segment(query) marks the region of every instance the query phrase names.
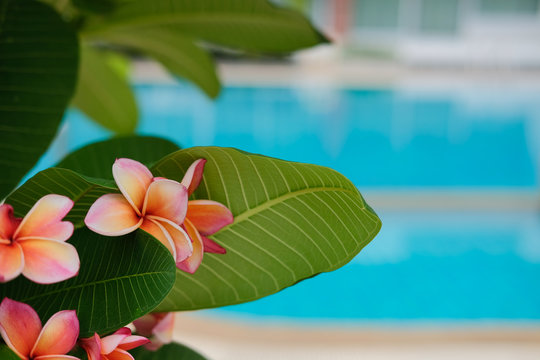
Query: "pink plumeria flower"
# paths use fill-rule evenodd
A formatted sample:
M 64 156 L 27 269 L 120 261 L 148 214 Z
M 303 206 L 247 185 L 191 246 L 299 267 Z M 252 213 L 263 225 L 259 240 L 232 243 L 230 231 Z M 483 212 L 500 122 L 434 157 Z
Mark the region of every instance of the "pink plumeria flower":
M 172 337 L 174 325 L 174 313 L 153 313 L 151 314 L 147 314 L 133 322 L 134 325 L 138 334 L 148 338 L 151 342 L 144 346 L 149 350 L 154 351 L 158 350 L 161 346 L 169 343 L 172 341 Z
M 0 282 L 6 282 L 13 279 L 22 273 L 26 277 L 32 281 L 42 284 L 48 284 L 62 281 L 77 275 L 80 265 L 79 257 L 74 246 L 65 242 L 73 234 L 74 228 L 73 224 L 67 221 L 61 221 L 73 206 L 73 201 L 64 196 L 51 194 L 41 198 L 22 219 L 14 217 L 12 206 L 5 204 L 0 206 Z
M 193 243 L 193 252 L 191 256 L 179 264 L 177 264 L 178 268 L 190 273 L 194 273 L 201 263 L 203 256 L 203 252 L 224 254 L 226 250 L 218 244 L 207 237 L 233 222 L 234 218 L 230 210 L 224 205 L 218 202 L 209 200 L 190 200 L 188 204 L 186 217 L 184 221 L 184 226 Z M 189 168 L 182 180 L 182 184 L 188 189 L 188 195 L 192 194 L 201 182 L 206 161 L 205 159 L 197 159 Z
M 78 360 L 78 358 L 72 356 L 66 355 L 75 345 L 79 334 L 79 323 L 75 310 L 69 310 L 61 311 L 53 315 L 43 327 L 38 315 L 33 308 L 26 304 L 6 298 L 5 297 L 0 305 L 0 333 L 9 348 L 23 360 L 49 360 L 72 359 Z
M 81 346 L 87 353 L 89 360 L 134 360 L 133 356 L 126 351 L 142 345 L 146 344 L 150 341 L 144 337 L 132 335 L 130 329 L 126 327 L 123 327 L 112 334 L 101 339 L 97 333 L 93 337 L 81 339 L 80 343 Z
M 177 264 L 189 257 L 192 253 L 193 249 L 190 239 L 185 230 L 181 226 L 186 215 L 188 194 L 185 186 L 175 181 L 163 178 L 154 178 L 149 169 L 138 161 L 122 158 L 116 160 L 112 168 L 114 178 L 122 194 L 106 194 L 97 199 L 88 211 L 85 222 L 88 228 L 97 233 L 108 236 L 120 236 L 134 231 L 140 228 L 151 234 L 164 244 L 172 254 Z

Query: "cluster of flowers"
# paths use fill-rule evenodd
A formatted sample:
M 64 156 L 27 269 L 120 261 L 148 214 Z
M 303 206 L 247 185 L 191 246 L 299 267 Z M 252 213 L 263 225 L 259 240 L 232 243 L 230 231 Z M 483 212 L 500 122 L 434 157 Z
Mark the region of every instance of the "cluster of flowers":
M 224 254 L 225 249 L 207 237 L 233 222 L 233 215 L 225 205 L 209 200 L 187 200 L 201 182 L 206 159 L 196 160 L 189 168 L 181 182 L 154 176 L 146 166 L 134 160 L 122 158 L 116 160 L 113 166 L 113 176 L 121 194 L 106 194 L 97 199 L 89 210 L 85 219 L 86 226 L 93 231 L 106 236 L 122 236 L 140 228 L 151 234 L 166 246 L 172 254 L 178 268 L 193 274 L 201 263 L 204 252 Z M 72 223 L 62 220 L 74 205 L 73 201 L 65 196 L 51 194 L 40 198 L 23 219 L 14 217 L 13 207 L 6 204 L 0 206 L 0 282 L 10 281 L 21 274 L 33 282 L 44 284 L 52 284 L 78 275 L 80 263 L 75 247 L 65 242 L 73 235 L 74 227 Z M 39 359 L 56 358 L 75 359 L 65 354 L 75 345 L 79 332 L 78 320 L 74 311 L 62 311 L 54 315 L 42 329 L 38 315 L 30 306 L 5 298 L 0 306 L 0 333 L 9 347 L 23 359 Z M 123 328 L 109 336 L 101 338 L 97 335 L 79 342 L 87 352 L 90 360 L 121 359 L 134 359 L 125 351 L 149 342 L 145 337 L 131 335 L 130 328 Z M 170 341 L 173 325 L 173 314 L 149 314 L 133 322 L 140 334 L 151 338 L 152 342 L 146 345 L 151 351 Z

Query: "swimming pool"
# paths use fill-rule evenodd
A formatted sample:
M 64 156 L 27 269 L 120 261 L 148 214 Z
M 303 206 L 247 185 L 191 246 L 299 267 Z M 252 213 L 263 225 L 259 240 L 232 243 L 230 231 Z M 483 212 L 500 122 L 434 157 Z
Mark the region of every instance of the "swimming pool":
M 428 189 L 470 194 L 473 202 L 475 192 L 523 191 L 531 197 L 537 197 L 540 123 L 540 90 L 515 91 L 486 89 L 480 92 L 347 89 L 325 92 L 278 88 L 228 87 L 214 104 L 188 85 L 139 84 L 135 88 L 142 106 L 139 133 L 165 136 L 186 147 L 197 145 L 233 146 L 246 151 L 292 160 L 329 166 L 345 174 L 370 198 L 370 190 L 413 193 Z M 540 321 L 540 214 L 524 209 L 495 211 L 445 210 L 445 203 L 439 211 L 377 209 L 384 225 L 376 239 L 351 263 L 336 272 L 321 275 L 274 295 L 254 302 L 207 312 L 224 316 L 245 316 L 348 321 L 425 320 L 429 321 L 494 319 Z M 69 112 L 63 132 L 40 166 L 51 164 L 62 152 L 108 135 L 76 112 Z

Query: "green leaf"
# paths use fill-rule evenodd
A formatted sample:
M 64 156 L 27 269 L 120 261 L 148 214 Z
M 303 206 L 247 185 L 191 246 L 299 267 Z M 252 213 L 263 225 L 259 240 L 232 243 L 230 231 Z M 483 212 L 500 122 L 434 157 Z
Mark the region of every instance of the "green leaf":
M 96 50 L 89 46 L 81 46 L 81 62 L 79 70 L 79 80 L 72 104 L 100 125 L 119 134 L 126 134 L 133 133 L 137 125 L 138 113 L 135 97 L 126 78 L 114 69 L 108 61 L 110 54 Z
M 165 156 L 175 151 L 179 150 L 179 147 L 171 141 L 161 138 L 149 136 L 127 136 L 114 138 L 107 140 L 90 144 L 79 149 L 71 153 L 55 166 L 58 167 L 72 170 L 84 175 L 97 178 L 108 179 L 113 179 L 112 174 L 112 165 L 117 158 L 129 158 L 139 161 L 148 166 Z
M 91 205 L 101 196 L 105 194 L 119 192 L 114 182 L 107 182 L 102 179 L 92 178 L 86 177 L 68 169 L 56 168 L 49 168 L 38 173 L 23 184 L 8 197 L 5 202 L 13 206 L 15 215 L 20 217 L 24 216 L 39 199 L 48 194 L 57 194 L 66 196 L 74 201 L 74 206 L 65 219 L 72 222 L 76 228 L 84 226 L 84 219 Z
M 84 226 L 84 219 L 91 205 L 101 196 L 105 194 L 119 192 L 112 178 L 112 166 L 116 157 L 128 157 L 142 162 L 149 165 L 170 152 L 177 150 L 178 146 L 166 140 L 153 137 L 131 136 L 130 137 L 116 138 L 88 145 L 72 153 L 62 160 L 58 165 L 70 169 L 58 168 L 49 168 L 38 173 L 23 184 L 6 199 L 6 203 L 11 204 L 17 216 L 23 217 L 41 197 L 52 193 L 66 196 L 73 200 L 75 204 L 65 219 L 72 222 L 77 228 Z
M 197 352 L 183 345 L 176 343 L 173 343 L 163 346 L 157 351 L 152 351 L 146 350 L 143 346 L 130 351 L 134 358 L 138 360 L 204 360 L 208 359 Z
M 265 0 L 222 0 L 218 1 L 184 0 L 138 0 L 124 2 L 118 5 L 115 11 L 100 17 L 98 21 L 90 22 L 88 28 L 83 31 L 83 35 L 97 38 L 110 32 L 125 31 L 163 27 L 170 27 L 188 36 L 212 43 L 253 52 L 272 53 L 285 53 L 327 42 L 326 38 L 315 29 L 304 16 L 295 11 L 277 7 Z
M 31 282 L 21 276 L 13 281 L 0 285 L 0 298 L 6 297 L 29 304 L 36 310 L 43 323 L 56 312 L 67 309 L 76 310 L 80 323 L 80 337 L 89 337 L 95 332 L 103 334 L 116 330 L 121 327 L 154 309 L 169 292 L 174 282 L 176 266 L 172 257 L 166 247 L 150 235 L 141 230 L 121 237 L 114 238 L 101 236 L 85 228 L 76 231 L 70 241 L 77 249 L 81 260 L 80 274 L 74 278 L 51 285 L 42 285 Z
M 6 345 L 4 345 L 0 344 L 0 359 L 5 360 L 20 360 L 20 358 Z
M 159 28 L 141 29 L 138 28 L 132 29 L 128 32 L 114 32 L 108 33 L 103 37 L 112 43 L 126 46 L 135 49 L 144 53 L 158 61 L 164 66 L 173 74 L 189 80 L 197 85 L 210 97 L 214 98 L 218 95 L 220 88 L 220 84 L 216 72 L 214 63 L 212 59 L 206 51 L 195 45 L 193 39 L 185 36 L 179 31 L 175 29 L 164 27 Z
M 319 273 L 335 270 L 349 261 L 377 234 L 381 226 L 379 218 L 365 202 L 355 186 L 342 175 L 333 170 L 319 166 L 289 162 L 242 152 L 231 148 L 201 147 L 181 150 L 168 156 L 157 163 L 152 170 L 155 175 L 180 180 L 191 163 L 198 158 L 207 159 L 203 180 L 194 194 L 194 198 L 215 200 L 229 206 L 235 217 L 234 223 L 210 237 L 227 249 L 227 255 L 206 254 L 200 267 L 194 275 L 178 271 L 176 283 L 171 293 L 156 311 L 175 311 L 215 307 L 251 301 L 273 293 Z
M 47 148 L 54 137 L 75 86 L 78 60 L 78 42 L 76 34 L 60 17 L 57 13 L 46 5 L 35 1 L 25 0 L 0 0 L 0 149 L 2 153 L 0 160 L 0 199 L 4 198 L 36 163 L 41 155 Z

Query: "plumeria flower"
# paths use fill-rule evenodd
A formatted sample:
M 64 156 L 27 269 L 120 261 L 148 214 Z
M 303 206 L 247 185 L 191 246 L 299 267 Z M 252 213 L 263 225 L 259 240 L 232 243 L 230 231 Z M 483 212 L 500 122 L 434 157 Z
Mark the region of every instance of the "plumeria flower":
M 151 342 L 144 346 L 149 350 L 154 351 L 160 348 L 162 345 L 170 343 L 172 341 L 172 337 L 174 325 L 174 313 L 154 313 L 150 314 L 147 314 L 133 322 L 137 333 L 148 338 Z
M 22 273 L 27 278 L 37 283 L 48 284 L 62 281 L 77 275 L 80 265 L 79 257 L 74 246 L 65 242 L 73 233 L 74 228 L 73 224 L 67 221 L 61 221 L 73 206 L 73 201 L 64 196 L 51 194 L 41 198 L 22 219 L 14 217 L 12 206 L 5 204 L 0 206 L 0 282 L 6 282 L 13 279 Z
M 209 200 L 190 200 L 188 204 L 186 217 L 184 221 L 184 226 L 192 241 L 193 245 L 193 251 L 192 255 L 182 262 L 177 265 L 180 269 L 193 274 L 202 262 L 203 252 L 224 254 L 226 250 L 218 244 L 207 237 L 213 234 L 225 226 L 231 224 L 234 220 L 231 211 L 224 205 L 218 202 Z M 189 167 L 181 183 L 188 189 L 188 195 L 192 194 L 201 182 L 206 159 L 198 159 Z
M 89 360 L 134 360 L 133 356 L 126 351 L 145 344 L 150 341 L 144 337 L 132 335 L 130 329 L 126 327 L 123 327 L 112 334 L 101 339 L 97 333 L 93 337 L 81 339 L 80 343 L 81 346 L 87 353 Z
M 192 253 L 193 249 L 191 241 L 182 226 L 186 215 L 188 194 L 185 186 L 175 181 L 163 178 L 155 178 L 147 167 L 134 160 L 123 158 L 116 160 L 112 168 L 114 178 L 122 194 L 106 194 L 97 199 L 88 211 L 85 222 L 88 228 L 97 233 L 108 236 L 120 236 L 134 231 L 140 228 L 151 234 L 163 243 L 171 252 L 177 264 L 189 257 Z
M 53 315 L 43 327 L 38 315 L 33 308 L 26 304 L 12 300 L 5 297 L 0 305 L 0 333 L 9 348 L 23 360 L 49 360 L 72 359 L 78 360 L 78 358 L 72 356 L 66 355 L 75 345 L 79 334 L 79 323 L 75 310 L 69 310 L 61 311 Z

